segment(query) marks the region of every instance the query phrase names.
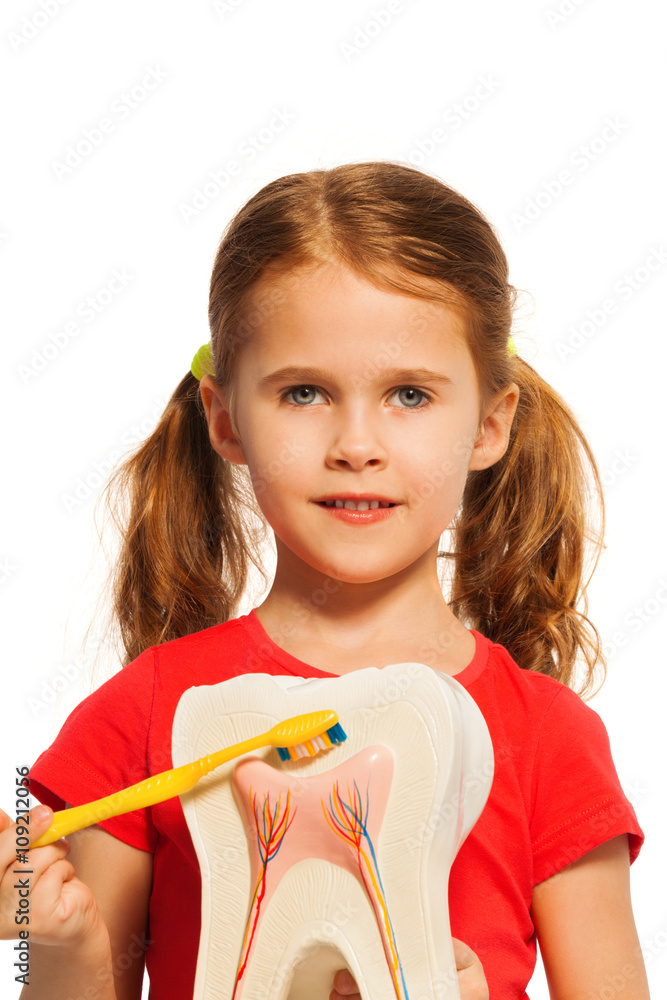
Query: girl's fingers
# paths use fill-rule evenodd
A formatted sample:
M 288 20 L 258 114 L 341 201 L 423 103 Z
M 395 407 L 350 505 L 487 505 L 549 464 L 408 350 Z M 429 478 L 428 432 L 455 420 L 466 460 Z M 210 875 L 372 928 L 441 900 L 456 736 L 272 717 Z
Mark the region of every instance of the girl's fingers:
M 33 882 L 49 865 L 69 854 L 71 847 L 63 838 L 50 845 L 30 851 L 23 842 L 24 838 L 32 842 L 49 828 L 53 820 L 53 811 L 49 808 L 40 805 L 31 811 L 28 822 L 11 823 L 0 834 L 0 883 L 6 891 L 7 886 L 3 883 L 16 881 L 15 875 L 25 869 L 30 869 Z M 20 838 L 20 844 L 16 843 Z
M 74 867 L 66 858 L 60 858 L 50 864 L 40 876 L 34 888 L 35 890 L 39 883 L 41 899 L 41 905 L 48 910 L 53 910 L 58 906 L 62 893 L 62 888 L 65 883 L 71 881 L 76 875 Z
M 49 866 L 38 879 L 31 893 L 31 939 L 37 944 L 73 943 L 84 940 L 92 928 L 100 925 L 101 919 L 93 896 L 90 890 L 77 876 L 73 865 L 64 857 Z
M 454 955 L 458 977 L 461 1000 L 488 1000 L 488 988 L 480 960 L 470 947 L 458 939 L 452 938 Z M 334 988 L 330 996 L 330 1000 L 355 1000 L 360 997 L 357 985 L 349 970 L 340 970 L 335 974 L 333 984 Z
M 99 925 L 101 920 L 91 890 L 77 878 L 74 866 L 66 859 L 72 846 L 63 838 L 46 846 L 30 849 L 29 844 L 46 831 L 53 821 L 53 810 L 39 805 L 16 823 L 7 823 L 6 814 L 0 817 L 0 852 L 4 864 L 0 871 L 0 939 L 16 939 L 19 928 L 15 918 L 29 909 L 31 940 L 38 944 L 72 943 L 84 939 L 92 927 Z
M 452 937 L 452 941 L 457 972 L 461 971 L 474 965 L 478 959 L 474 952 L 464 942 Z
M 31 899 L 45 873 L 55 864 L 65 859 L 70 852 L 70 846 L 66 841 L 62 840 L 53 844 L 37 849 L 30 854 L 28 866 L 11 862 L 0 875 L 0 906 L 5 922 L 7 913 L 13 914 L 20 902 L 19 897 L 19 892 L 26 879 Z M 0 934 L 1 939 L 6 934 Z
M 53 819 L 53 811 L 50 807 L 43 805 L 39 805 L 30 811 L 31 842 L 43 833 L 50 826 Z
M 53 810 L 46 806 L 40 805 L 33 808 L 30 812 L 17 817 L 17 821 L 8 825 L 0 834 L 0 864 L 4 867 L 16 860 L 18 854 L 26 854 L 28 850 L 26 840 L 32 842 L 49 828 L 53 820 Z
M 489 1000 L 489 992 L 482 965 L 477 955 L 462 941 L 452 938 L 453 948 L 457 971 L 459 989 L 461 1000 Z
M 331 992 L 329 1000 L 360 1000 L 360 994 L 356 982 L 348 970 L 340 970 L 335 974 L 333 984 L 335 989 Z
M 18 822 L 14 822 L 10 816 L 0 809 L 0 871 L 5 869 L 17 860 L 17 849 L 21 854 L 28 850 L 26 840 L 33 840 L 47 829 L 52 821 L 53 811 L 41 806 L 35 808 L 28 814 L 18 818 Z M 43 808 L 47 810 L 45 814 L 40 813 Z
M 69 914 L 64 912 L 63 899 L 63 886 L 75 877 L 74 866 L 65 858 L 58 858 L 42 871 L 31 876 L 30 895 L 30 907 L 31 939 L 36 943 L 56 943 L 53 939 L 54 928 L 56 932 Z M 44 940 L 42 936 L 46 929 L 50 932 Z M 42 850 L 48 850 L 51 844 Z

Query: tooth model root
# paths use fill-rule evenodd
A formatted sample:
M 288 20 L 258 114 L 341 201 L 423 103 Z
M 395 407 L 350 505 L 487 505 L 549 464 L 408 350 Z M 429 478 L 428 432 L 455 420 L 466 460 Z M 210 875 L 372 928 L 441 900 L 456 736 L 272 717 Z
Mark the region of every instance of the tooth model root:
M 486 724 L 473 700 L 456 681 L 422 664 L 406 663 L 359 670 L 341 677 L 315 679 L 249 674 L 209 687 L 191 688 L 182 696 L 174 720 L 171 751 L 176 766 L 266 730 L 282 719 L 327 707 L 336 711 L 349 739 L 328 751 L 283 762 L 273 748 L 256 751 L 209 774 L 181 800 L 199 862 L 202 881 L 202 926 L 193 999 L 217 996 L 237 1000 L 328 1000 L 336 969 L 350 968 L 364 1000 L 458 1000 L 457 979 L 449 928 L 448 877 L 456 853 L 483 809 L 493 778 L 493 754 Z

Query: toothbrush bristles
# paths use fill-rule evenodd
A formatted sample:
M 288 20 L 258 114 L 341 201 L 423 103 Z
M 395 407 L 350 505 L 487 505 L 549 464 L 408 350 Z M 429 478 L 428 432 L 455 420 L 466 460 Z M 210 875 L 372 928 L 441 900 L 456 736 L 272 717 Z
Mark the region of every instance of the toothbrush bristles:
M 276 747 L 281 761 L 294 760 L 304 757 L 316 756 L 320 750 L 328 749 L 346 740 L 347 736 L 340 723 L 336 724 L 318 736 L 299 744 L 289 747 Z
M 333 744 L 337 744 L 346 740 L 347 736 L 340 723 L 336 723 L 335 725 L 326 731 L 326 734 Z

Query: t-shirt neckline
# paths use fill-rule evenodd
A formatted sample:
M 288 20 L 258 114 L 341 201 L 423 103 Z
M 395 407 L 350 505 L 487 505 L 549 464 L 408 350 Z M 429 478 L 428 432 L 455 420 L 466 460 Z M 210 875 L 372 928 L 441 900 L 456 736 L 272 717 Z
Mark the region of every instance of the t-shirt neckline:
M 254 608 L 247 614 L 237 619 L 258 649 L 275 662 L 279 664 L 291 674 L 298 676 L 335 677 L 340 675 L 318 668 L 299 659 L 277 645 L 264 628 Z M 475 629 L 469 629 L 476 642 L 475 652 L 470 662 L 453 677 L 466 688 L 479 676 L 487 665 L 490 641 Z

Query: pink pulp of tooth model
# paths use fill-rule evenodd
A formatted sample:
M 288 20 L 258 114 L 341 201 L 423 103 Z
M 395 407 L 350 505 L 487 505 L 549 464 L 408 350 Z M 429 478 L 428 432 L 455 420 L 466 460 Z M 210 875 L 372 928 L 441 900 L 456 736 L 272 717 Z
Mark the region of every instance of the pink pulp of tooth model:
M 307 857 L 321 858 L 351 873 L 366 892 L 375 914 L 396 996 L 400 1000 L 409 1000 L 394 933 L 376 857 L 376 847 L 390 791 L 393 772 L 393 754 L 386 746 L 372 746 L 365 749 L 335 768 L 317 776 L 292 778 L 286 771 L 278 770 L 256 758 L 244 759 L 234 770 L 232 785 L 239 810 L 245 819 L 251 867 L 252 892 L 233 994 L 235 999 L 252 952 L 254 940 L 263 915 L 282 877 L 293 865 Z M 393 508 L 359 513 L 389 513 Z M 354 513 L 338 508 L 337 513 Z

